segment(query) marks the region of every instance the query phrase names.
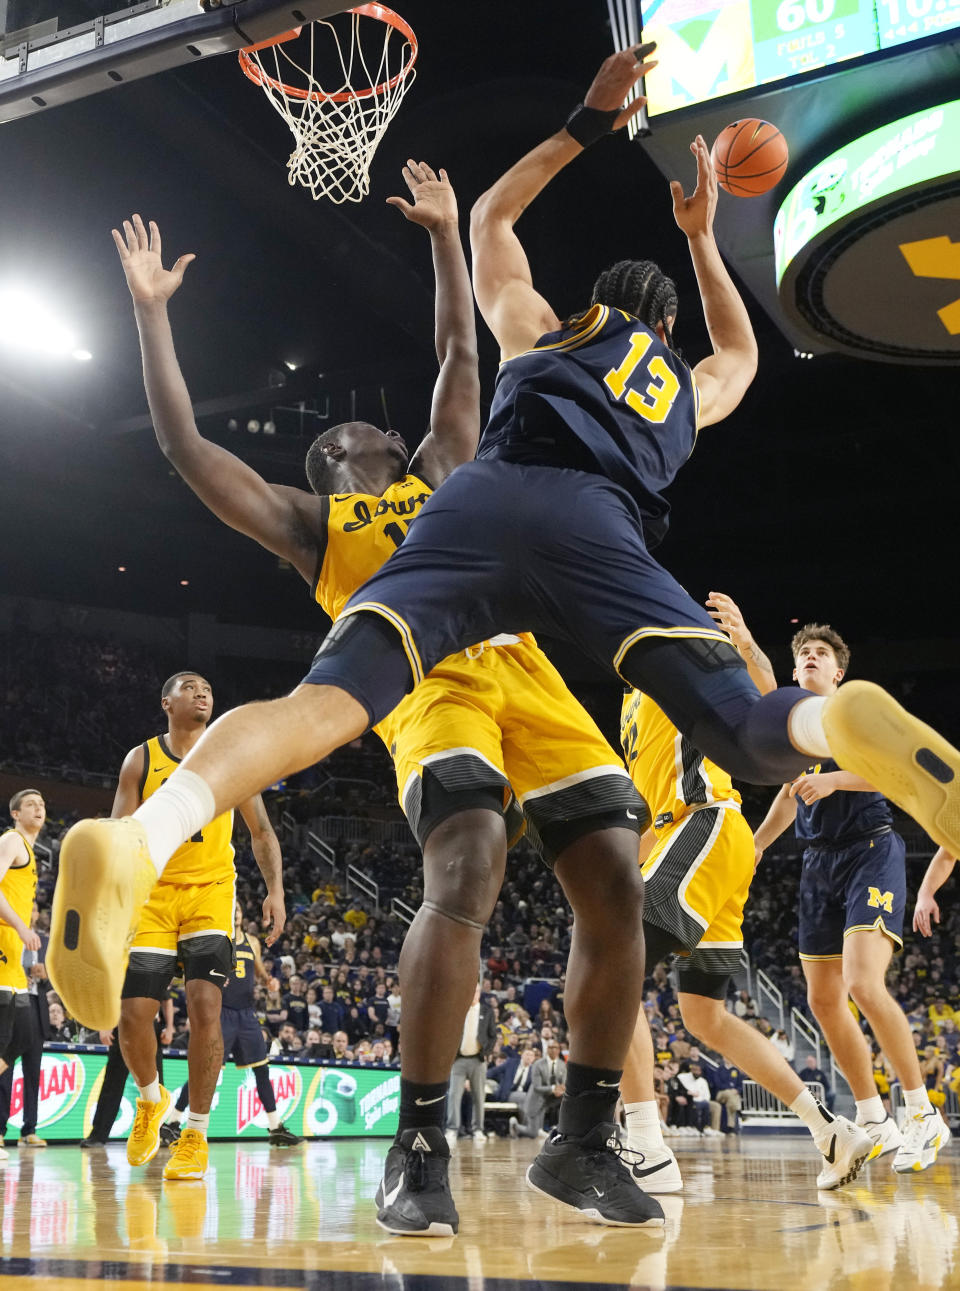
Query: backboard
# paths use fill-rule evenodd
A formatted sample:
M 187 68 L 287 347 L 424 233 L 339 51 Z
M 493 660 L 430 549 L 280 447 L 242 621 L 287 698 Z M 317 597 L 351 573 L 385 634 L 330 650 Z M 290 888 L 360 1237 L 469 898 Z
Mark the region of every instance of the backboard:
M 13 120 L 168 69 L 239 49 L 306 23 L 341 11 L 349 5 L 343 0 L 229 0 L 204 10 L 197 0 L 149 0 L 63 28 L 55 17 L 15 31 L 9 24 L 17 10 L 6 0 L 0 0 L 0 121 Z

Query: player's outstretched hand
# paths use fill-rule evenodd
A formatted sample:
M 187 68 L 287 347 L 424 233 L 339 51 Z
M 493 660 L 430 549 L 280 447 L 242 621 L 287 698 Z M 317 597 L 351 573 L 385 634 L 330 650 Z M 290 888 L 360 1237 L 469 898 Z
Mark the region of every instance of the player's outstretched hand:
M 262 909 L 263 925 L 269 929 L 265 939 L 265 944 L 269 947 L 274 945 L 283 931 L 286 920 L 285 902 L 282 892 L 278 894 L 268 893 L 263 902 Z
M 603 62 L 583 100 L 585 106 L 604 111 L 611 111 L 622 107 L 627 96 L 638 81 L 657 65 L 657 60 L 649 60 L 649 56 L 656 48 L 655 41 L 637 45 L 611 55 Z M 646 97 L 640 96 L 622 110 L 614 122 L 613 130 L 621 129 L 646 104 Z
M 132 219 L 123 221 L 123 235 L 115 228 L 111 232 L 118 250 L 130 292 L 136 304 L 166 302 L 180 286 L 187 266 L 196 257 L 192 253 L 181 256 L 169 271 L 163 269 L 161 256 L 162 252 L 160 232 L 155 221 L 149 221 L 149 231 L 138 214 L 133 214 Z
M 918 896 L 913 917 L 913 930 L 921 933 L 925 938 L 932 935 L 931 922 L 940 923 L 940 913 L 938 905 L 934 897 L 921 892 Z
M 690 238 L 711 232 L 718 198 L 718 184 L 707 146 L 703 136 L 698 134 L 689 147 L 697 161 L 697 184 L 691 197 L 685 197 L 682 185 L 677 181 L 671 181 L 670 186 L 675 220 L 680 229 Z
M 739 607 L 727 594 L 711 591 L 705 603 L 711 616 L 727 634 L 734 645 L 742 652 L 753 644 L 752 635 L 746 625 Z
M 792 783 L 789 792 L 791 798 L 799 798 L 808 805 L 831 795 L 836 791 L 836 784 L 832 773 L 814 773 L 802 776 Z
M 405 218 L 432 231 L 447 225 L 457 226 L 458 216 L 456 197 L 445 170 L 441 168 L 438 176 L 427 163 L 409 159 L 401 172 L 413 199 L 412 203 L 401 197 L 387 197 L 387 203 L 400 209 Z

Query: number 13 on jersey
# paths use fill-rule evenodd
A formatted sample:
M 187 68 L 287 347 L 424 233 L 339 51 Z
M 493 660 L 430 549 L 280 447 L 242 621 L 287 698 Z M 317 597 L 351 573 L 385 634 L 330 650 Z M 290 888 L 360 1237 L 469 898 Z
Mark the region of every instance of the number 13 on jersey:
M 680 389 L 678 379 L 660 355 L 655 355 L 646 365 L 640 375 L 641 382 L 644 377 L 650 378 L 643 392 L 627 384 L 644 358 L 652 342 L 652 336 L 645 332 L 635 332 L 631 335 L 629 348 L 619 367 L 610 370 L 604 378 L 604 382 L 616 399 L 623 399 L 632 409 L 649 422 L 662 423 L 667 417 Z

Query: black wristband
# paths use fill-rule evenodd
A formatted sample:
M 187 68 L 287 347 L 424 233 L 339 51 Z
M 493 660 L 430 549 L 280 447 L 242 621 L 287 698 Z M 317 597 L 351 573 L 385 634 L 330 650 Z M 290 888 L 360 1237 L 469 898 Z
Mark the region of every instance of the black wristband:
M 585 148 L 613 131 L 614 124 L 622 109 L 617 108 L 609 111 L 592 108 L 580 103 L 572 110 L 565 123 L 565 128 L 574 140 Z

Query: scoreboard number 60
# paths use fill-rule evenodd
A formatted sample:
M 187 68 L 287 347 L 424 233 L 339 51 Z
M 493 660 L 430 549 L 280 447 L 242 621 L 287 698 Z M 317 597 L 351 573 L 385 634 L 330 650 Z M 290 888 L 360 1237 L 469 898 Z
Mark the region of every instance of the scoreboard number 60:
M 806 23 L 818 23 L 827 21 L 834 15 L 837 0 L 781 0 L 776 12 L 777 25 L 782 32 L 793 32 Z

